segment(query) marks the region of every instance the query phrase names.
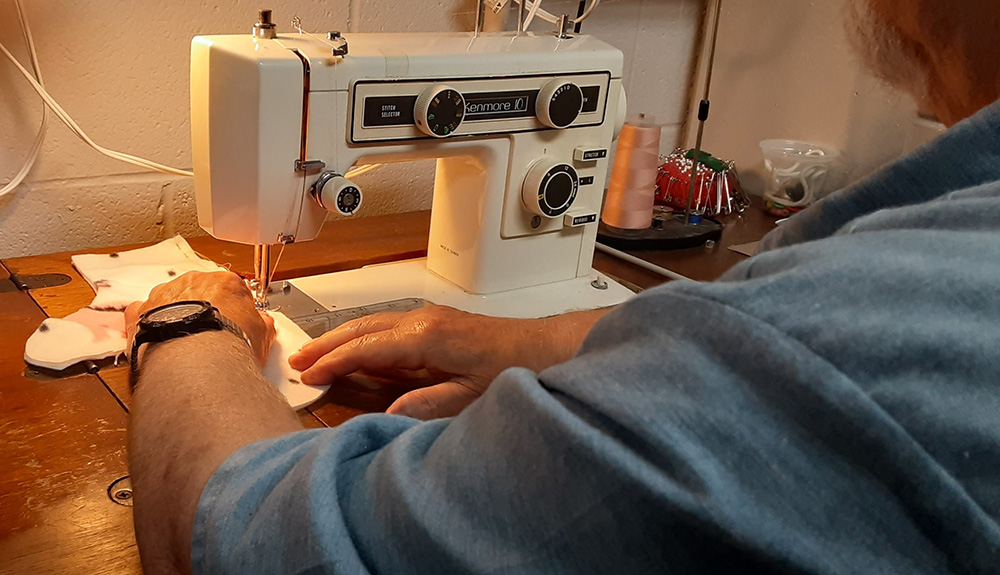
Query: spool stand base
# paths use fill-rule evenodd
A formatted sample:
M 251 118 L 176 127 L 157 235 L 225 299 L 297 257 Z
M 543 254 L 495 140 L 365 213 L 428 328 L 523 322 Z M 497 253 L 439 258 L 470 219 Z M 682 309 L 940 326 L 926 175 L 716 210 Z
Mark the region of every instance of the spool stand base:
M 646 229 L 638 230 L 616 228 L 600 222 L 597 235 L 597 241 L 610 247 L 621 250 L 666 250 L 683 249 L 701 246 L 708 241 L 719 241 L 724 226 L 716 220 L 703 217 L 698 224 L 686 224 L 684 214 L 674 213 L 661 218 L 654 218 L 652 227 Z

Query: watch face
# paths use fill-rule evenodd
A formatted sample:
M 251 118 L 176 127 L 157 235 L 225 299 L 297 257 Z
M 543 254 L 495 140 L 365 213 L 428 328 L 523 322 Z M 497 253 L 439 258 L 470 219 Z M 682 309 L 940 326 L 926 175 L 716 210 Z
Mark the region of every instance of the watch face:
M 169 323 L 182 321 L 192 316 L 199 314 L 205 310 L 205 305 L 201 303 L 189 302 L 182 302 L 165 306 L 163 308 L 150 311 L 146 316 L 146 320 L 152 322 L 160 322 Z

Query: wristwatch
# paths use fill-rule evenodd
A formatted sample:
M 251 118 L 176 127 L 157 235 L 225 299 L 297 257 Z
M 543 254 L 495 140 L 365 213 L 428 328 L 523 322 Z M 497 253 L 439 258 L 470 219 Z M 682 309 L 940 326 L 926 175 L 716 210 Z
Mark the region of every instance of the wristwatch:
M 139 350 L 143 344 L 162 342 L 188 335 L 209 331 L 227 330 L 237 335 L 252 348 L 252 343 L 241 328 L 226 318 L 209 302 L 192 300 L 175 302 L 154 308 L 143 313 L 138 322 L 137 329 L 132 342 L 130 358 L 130 382 L 133 389 L 138 379 L 138 360 Z

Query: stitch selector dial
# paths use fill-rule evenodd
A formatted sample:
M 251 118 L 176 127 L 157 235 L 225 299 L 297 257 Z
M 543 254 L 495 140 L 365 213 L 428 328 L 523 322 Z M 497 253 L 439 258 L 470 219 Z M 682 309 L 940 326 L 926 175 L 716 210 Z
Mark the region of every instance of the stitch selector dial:
M 575 121 L 581 112 L 583 104 L 583 92 L 576 84 L 559 80 L 552 80 L 541 89 L 536 99 L 536 113 L 539 121 L 547 126 L 559 129 L 567 127 Z
M 465 112 L 466 103 L 464 98 L 460 92 L 446 85 L 439 84 L 430 87 L 418 96 L 414 109 L 414 122 L 423 133 L 433 137 L 442 138 L 453 134 L 461 123 Z
M 560 216 L 570 209 L 578 192 L 579 184 L 578 174 L 572 166 L 549 159 L 543 158 L 534 164 L 529 171 L 522 186 L 522 200 L 528 210 L 536 214 L 550 218 L 555 218 Z

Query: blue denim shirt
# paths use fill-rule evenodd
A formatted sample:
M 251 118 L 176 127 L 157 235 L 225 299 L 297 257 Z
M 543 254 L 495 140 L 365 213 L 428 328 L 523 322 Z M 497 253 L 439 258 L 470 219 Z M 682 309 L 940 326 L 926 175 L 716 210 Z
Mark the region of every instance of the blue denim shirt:
M 192 561 L 197 573 L 949 573 L 1000 573 L 1000 105 L 993 105 L 905 159 L 798 215 L 764 241 L 766 250 L 711 284 L 672 283 L 640 294 L 598 322 L 574 359 L 538 374 L 516 367 L 502 373 L 483 396 L 456 418 L 426 422 L 386 415 L 361 416 L 333 430 L 310 430 L 252 444 L 233 454 L 213 475 L 200 500 L 193 536 Z

